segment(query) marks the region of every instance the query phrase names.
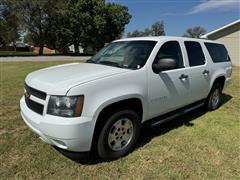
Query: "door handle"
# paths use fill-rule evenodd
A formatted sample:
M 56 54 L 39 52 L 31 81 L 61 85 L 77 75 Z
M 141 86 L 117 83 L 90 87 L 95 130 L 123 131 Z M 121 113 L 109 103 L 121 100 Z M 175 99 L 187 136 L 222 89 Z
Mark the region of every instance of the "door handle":
M 208 75 L 209 73 L 209 71 L 205 69 L 202 73 L 204 75 Z
M 186 80 L 188 77 L 188 75 L 182 74 L 181 75 L 179 78 L 181 80 Z

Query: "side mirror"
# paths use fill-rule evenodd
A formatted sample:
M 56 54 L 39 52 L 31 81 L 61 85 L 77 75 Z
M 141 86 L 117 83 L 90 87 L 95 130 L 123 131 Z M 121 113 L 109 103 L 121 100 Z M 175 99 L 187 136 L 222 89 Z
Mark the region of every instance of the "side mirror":
M 162 58 L 161 60 L 160 58 L 157 64 L 153 64 L 153 66 L 152 67 L 154 72 L 157 73 L 162 72 L 160 71 L 175 69 L 177 65 L 176 64 L 176 60 L 171 58 Z

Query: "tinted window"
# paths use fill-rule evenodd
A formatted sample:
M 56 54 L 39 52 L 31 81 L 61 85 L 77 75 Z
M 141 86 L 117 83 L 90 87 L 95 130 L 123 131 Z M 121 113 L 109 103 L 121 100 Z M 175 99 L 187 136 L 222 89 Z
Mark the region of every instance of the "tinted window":
M 212 43 L 205 43 L 205 45 L 214 63 L 215 62 L 223 62 L 230 61 L 227 50 L 226 49 L 224 45 Z
M 154 61 L 154 65 L 156 63 L 158 63 L 158 61 L 164 58 L 170 58 L 175 59 L 177 64 L 177 68 L 181 68 L 184 67 L 183 62 L 182 54 L 180 46 L 178 42 L 176 41 L 169 41 L 162 45 Z
M 196 66 L 205 64 L 205 59 L 200 43 L 191 41 L 187 41 L 185 42 L 184 42 L 187 52 L 189 61 L 189 65 L 192 66 Z

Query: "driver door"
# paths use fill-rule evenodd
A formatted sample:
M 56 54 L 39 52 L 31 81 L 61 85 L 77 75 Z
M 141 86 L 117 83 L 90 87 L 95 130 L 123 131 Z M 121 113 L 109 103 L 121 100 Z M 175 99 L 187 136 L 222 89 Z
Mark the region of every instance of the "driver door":
M 189 96 L 190 88 L 188 75 L 185 70 L 185 67 L 181 47 L 178 41 L 167 41 L 161 46 L 154 60 L 153 64 L 158 63 L 161 59 L 166 58 L 170 58 L 176 60 L 176 68 L 174 69 L 161 71 L 160 73 L 155 73 L 151 70 L 147 72 L 149 73 L 148 77 L 149 87 L 148 85 L 149 99 L 148 97 L 149 103 L 149 119 L 174 110 L 186 105 L 190 102 Z

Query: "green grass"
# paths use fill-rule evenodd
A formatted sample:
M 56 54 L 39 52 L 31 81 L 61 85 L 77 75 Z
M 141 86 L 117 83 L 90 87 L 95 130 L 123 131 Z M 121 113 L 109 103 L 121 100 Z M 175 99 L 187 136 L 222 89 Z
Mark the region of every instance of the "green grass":
M 0 57 L 21 57 L 36 56 L 40 56 L 38 53 L 34 52 L 21 52 L 17 51 L 19 52 L 13 51 L 0 51 Z M 46 54 L 40 55 L 43 56 L 92 56 L 95 54 L 93 53 L 81 53 L 77 54 L 70 52 L 65 53 L 57 52 L 56 53 L 50 54 Z
M 38 56 L 38 54 L 34 52 L 23 52 L 9 51 L 0 51 L 0 57 L 6 57 L 21 56 Z
M 0 179 L 104 179 L 188 179 L 239 179 L 240 173 L 240 127 L 239 120 L 240 114 L 239 110 L 240 96 L 240 68 L 234 68 L 232 77 L 233 81 L 229 88 L 225 91 L 224 104 L 218 110 L 211 112 L 206 112 L 200 109 L 191 113 L 177 118 L 173 121 L 153 129 L 144 128 L 137 148 L 129 155 L 120 159 L 110 162 L 102 162 L 96 163 L 90 159 L 88 164 L 75 162 L 67 158 L 61 154 L 52 147 L 44 143 L 31 132 L 26 126 L 22 120 L 19 113 L 19 100 L 23 93 L 23 84 L 25 76 L 30 72 L 41 68 L 65 62 L 16 62 L 12 63 L 0 63 L 1 86 L 0 97 L 1 102 L 0 115 Z

